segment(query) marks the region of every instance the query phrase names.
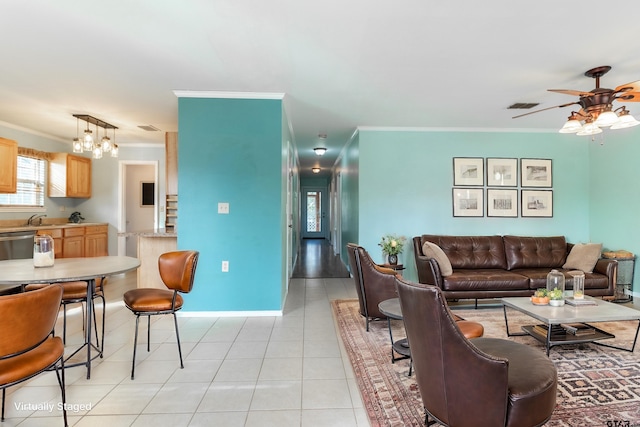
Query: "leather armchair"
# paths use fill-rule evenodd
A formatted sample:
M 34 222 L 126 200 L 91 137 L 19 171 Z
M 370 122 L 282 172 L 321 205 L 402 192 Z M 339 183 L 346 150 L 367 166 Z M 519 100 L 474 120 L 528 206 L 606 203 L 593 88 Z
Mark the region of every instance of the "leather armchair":
M 441 290 L 434 286 L 412 283 L 397 277 L 397 286 L 406 330 L 416 374 L 416 379 L 426 412 L 426 423 L 430 425 L 437 422 L 447 426 L 466 427 L 485 427 L 508 426 L 517 427 L 540 426 L 549 420 L 555 407 L 557 388 L 557 373 L 554 365 L 544 353 L 532 347 L 504 339 L 488 338 L 467 339 L 461 332 L 450 311 Z
M 371 258 L 366 250 L 357 244 L 349 243 L 347 249 L 351 273 L 354 279 L 360 306 L 360 314 L 365 317 L 366 330 L 369 331 L 369 321 L 373 319 L 387 319 L 379 310 L 378 304 L 382 301 L 392 298 L 396 298 L 397 294 L 395 286 L 395 279 L 398 274 L 395 270 L 377 265 Z

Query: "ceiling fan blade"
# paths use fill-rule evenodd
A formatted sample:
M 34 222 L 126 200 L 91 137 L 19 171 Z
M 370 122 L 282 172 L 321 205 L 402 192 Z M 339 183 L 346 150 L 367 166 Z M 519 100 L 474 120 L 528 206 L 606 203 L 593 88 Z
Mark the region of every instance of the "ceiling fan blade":
M 560 108 L 567 107 L 567 106 L 579 104 L 578 102 L 570 102 L 572 103 L 568 103 L 554 106 L 529 112 L 515 116 L 512 117 L 513 119 L 518 118 L 536 113 L 556 108 Z
M 615 88 L 615 92 L 625 92 L 629 91 L 640 92 L 640 80 L 622 85 L 621 85 Z
M 618 97 L 617 95 L 616 100 L 628 102 L 640 102 L 640 92 L 623 92 Z
M 587 96 L 594 95 L 592 94 L 594 93 L 575 90 L 557 89 L 548 89 L 548 91 L 559 93 L 561 93 L 574 96 Z

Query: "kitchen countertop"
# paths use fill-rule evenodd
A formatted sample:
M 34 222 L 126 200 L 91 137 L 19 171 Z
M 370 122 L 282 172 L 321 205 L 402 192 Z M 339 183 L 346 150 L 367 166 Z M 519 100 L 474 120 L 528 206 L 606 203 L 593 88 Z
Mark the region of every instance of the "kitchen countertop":
M 37 231 L 42 229 L 61 228 L 70 228 L 86 226 L 90 226 L 109 225 L 106 223 L 101 223 L 84 222 L 80 223 L 70 223 L 48 224 L 44 224 L 36 226 L 29 226 L 25 225 L 21 226 L 4 226 L 0 225 L 0 232 L 32 231 L 30 230 Z
M 168 231 L 165 229 L 160 229 L 156 230 L 146 230 L 126 232 L 122 232 L 118 233 L 118 237 L 135 237 L 160 238 L 170 238 L 177 237 L 177 233 L 172 231 Z

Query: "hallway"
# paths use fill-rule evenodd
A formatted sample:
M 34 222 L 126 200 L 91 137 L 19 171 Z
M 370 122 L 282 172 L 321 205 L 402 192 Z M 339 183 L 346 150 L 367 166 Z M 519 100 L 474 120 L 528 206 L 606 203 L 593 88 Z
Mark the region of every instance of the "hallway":
M 293 273 L 292 278 L 346 278 L 350 277 L 349 272 L 341 259 L 339 255 L 335 255 L 332 247 L 328 240 L 324 239 L 302 239 L 297 261 Z

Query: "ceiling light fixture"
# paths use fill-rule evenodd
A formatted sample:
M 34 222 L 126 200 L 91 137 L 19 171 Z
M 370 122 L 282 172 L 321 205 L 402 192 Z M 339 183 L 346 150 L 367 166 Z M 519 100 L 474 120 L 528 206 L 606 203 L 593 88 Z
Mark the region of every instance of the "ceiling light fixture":
M 315 174 L 319 173 L 321 170 L 322 169 L 318 167 L 314 167 L 313 169 L 312 167 L 312 172 Z
M 640 125 L 640 121 L 635 119 L 624 106 L 614 109 L 611 104 L 615 101 L 640 102 L 640 80 L 619 86 L 614 89 L 600 88 L 600 78 L 610 70 L 611 66 L 599 66 L 586 71 L 583 75 L 595 79 L 595 88 L 589 92 L 576 90 L 558 89 L 549 89 L 549 91 L 580 97 L 578 101 L 563 104 L 519 115 L 512 118 L 520 117 L 554 108 L 561 108 L 573 105 L 578 105 L 582 107 L 578 112 L 573 111 L 567 121 L 559 131 L 561 133 L 574 133 L 581 136 L 588 136 L 602 133 L 602 128 L 619 129 Z
M 73 141 L 73 153 L 91 152 L 94 159 L 99 159 L 103 157 L 103 153 L 110 152 L 112 157 L 118 157 L 118 147 L 115 143 L 115 131 L 116 127 L 108 123 L 89 115 L 74 114 L 77 120 L 77 136 Z M 96 138 L 100 137 L 98 127 L 104 128 L 104 137 L 98 142 L 93 140 L 93 133 L 89 128 L 90 123 L 96 126 Z M 79 137 L 79 120 L 87 122 L 87 128 L 84 132 L 84 136 L 81 141 Z M 113 141 L 107 135 L 107 129 L 113 129 Z
M 313 149 L 316 155 L 321 156 L 325 154 L 327 150 L 327 148 L 321 147 L 317 147 Z

